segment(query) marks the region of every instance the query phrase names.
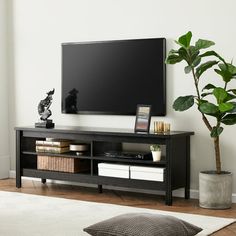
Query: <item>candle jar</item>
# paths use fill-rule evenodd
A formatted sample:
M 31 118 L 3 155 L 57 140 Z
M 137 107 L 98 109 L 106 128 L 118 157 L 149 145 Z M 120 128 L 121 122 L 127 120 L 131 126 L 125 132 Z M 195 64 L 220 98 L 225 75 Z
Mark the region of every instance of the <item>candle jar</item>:
M 162 121 L 155 121 L 154 124 L 154 133 L 159 133 L 164 131 L 164 122 Z
M 170 132 L 170 123 L 164 123 L 164 132 Z

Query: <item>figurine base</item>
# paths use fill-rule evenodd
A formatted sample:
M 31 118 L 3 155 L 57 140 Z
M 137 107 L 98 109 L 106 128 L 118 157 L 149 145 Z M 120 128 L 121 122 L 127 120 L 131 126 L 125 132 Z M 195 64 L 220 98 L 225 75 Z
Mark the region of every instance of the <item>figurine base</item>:
M 55 127 L 55 123 L 52 122 L 52 120 L 48 120 L 44 121 L 35 123 L 35 127 L 40 128 L 54 128 Z

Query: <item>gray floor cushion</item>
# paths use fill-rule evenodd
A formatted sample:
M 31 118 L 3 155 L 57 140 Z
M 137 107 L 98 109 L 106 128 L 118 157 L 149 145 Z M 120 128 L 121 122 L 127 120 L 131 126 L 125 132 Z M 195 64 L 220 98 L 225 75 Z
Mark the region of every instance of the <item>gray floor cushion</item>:
M 185 221 L 179 219 L 175 217 L 162 215 L 158 214 L 142 213 L 131 213 L 127 214 L 123 214 L 109 219 L 104 221 L 99 222 L 88 227 L 83 230 L 93 236 L 191 236 L 195 235 L 202 230 L 202 229 Z

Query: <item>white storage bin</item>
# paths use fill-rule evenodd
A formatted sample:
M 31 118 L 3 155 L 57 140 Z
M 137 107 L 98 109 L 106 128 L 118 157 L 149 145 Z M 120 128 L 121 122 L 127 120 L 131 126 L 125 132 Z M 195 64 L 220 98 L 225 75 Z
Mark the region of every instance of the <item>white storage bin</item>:
M 98 166 L 98 174 L 99 176 L 116 177 L 121 178 L 125 178 L 129 179 L 129 165 L 112 164 L 106 163 L 99 163 Z
M 152 181 L 156 181 L 163 182 L 164 180 L 164 170 L 165 168 L 146 167 L 140 166 L 130 166 L 130 178 L 132 179 L 147 180 Z

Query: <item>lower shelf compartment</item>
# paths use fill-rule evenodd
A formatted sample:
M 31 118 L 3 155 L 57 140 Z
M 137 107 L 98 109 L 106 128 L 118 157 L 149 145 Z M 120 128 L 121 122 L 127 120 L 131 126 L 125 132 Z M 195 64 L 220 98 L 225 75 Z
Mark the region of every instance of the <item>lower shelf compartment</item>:
M 102 185 L 118 186 L 123 187 L 127 187 L 140 189 L 159 190 L 166 190 L 166 186 L 165 182 L 148 181 L 144 180 L 126 179 L 121 178 L 107 177 L 87 174 L 77 173 L 68 173 L 52 171 L 41 170 L 33 169 L 23 169 L 22 172 L 22 176 L 32 177 L 46 179 L 60 180 L 76 182 L 87 183 Z

